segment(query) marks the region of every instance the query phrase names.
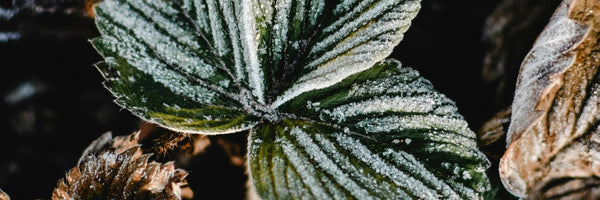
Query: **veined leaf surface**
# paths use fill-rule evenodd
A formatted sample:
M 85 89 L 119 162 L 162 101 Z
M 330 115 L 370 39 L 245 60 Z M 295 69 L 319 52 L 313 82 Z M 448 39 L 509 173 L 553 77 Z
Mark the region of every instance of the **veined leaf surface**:
M 259 125 L 251 131 L 249 153 L 249 164 L 255 186 L 260 195 L 268 199 L 276 199 L 302 196 L 319 199 L 331 197 L 338 199 L 386 199 L 409 198 L 434 199 L 480 199 L 479 194 L 490 188 L 485 171 L 488 164 L 484 154 L 477 150 L 475 136 L 457 110 L 453 102 L 434 90 L 430 82 L 419 76 L 417 72 L 409 68 L 400 68 L 399 61 L 387 60 L 368 70 L 351 76 L 332 86 L 304 94 L 281 106 L 281 110 L 289 110 L 307 118 L 299 120 L 287 120 L 277 123 L 267 123 Z
M 599 199 L 600 194 L 591 189 L 597 187 L 600 174 L 600 154 L 599 143 L 600 107 L 598 69 L 600 65 L 600 23 L 600 0 L 565 0 L 559 7 L 525 59 L 522 63 L 512 108 L 511 121 L 507 137 L 507 149 L 501 160 L 499 168 L 502 181 L 506 188 L 516 196 L 537 199 Z
M 310 197 L 321 198 L 349 197 L 362 198 L 390 198 L 407 197 L 431 199 L 442 198 L 480 198 L 479 194 L 489 188 L 484 171 L 487 164 L 485 156 L 476 149 L 475 136 L 450 100 L 433 90 L 431 84 L 409 68 L 401 68 L 398 61 L 382 61 L 400 41 L 420 7 L 419 0 L 309 1 L 256 1 L 146 0 L 142 1 L 104 0 L 96 9 L 98 28 L 103 35 L 91 41 L 106 60 L 97 66 L 107 80 L 106 85 L 117 98 L 117 103 L 144 119 L 174 130 L 208 134 L 228 133 L 251 129 L 249 165 L 257 191 L 262 197 L 273 199 Z
M 144 119 L 175 130 L 208 134 L 229 133 L 248 129 L 262 119 L 275 122 L 282 118 L 276 107 L 307 91 L 329 86 L 352 74 L 365 70 L 390 54 L 394 46 L 398 44 L 420 6 L 418 0 L 325 2 L 321 1 L 203 1 L 180 0 L 170 1 L 147 0 L 141 1 L 108 0 L 98 5 L 96 21 L 102 35 L 91 42 L 105 58 L 105 63 L 97 66 L 107 79 L 107 86 L 116 95 L 118 103 Z

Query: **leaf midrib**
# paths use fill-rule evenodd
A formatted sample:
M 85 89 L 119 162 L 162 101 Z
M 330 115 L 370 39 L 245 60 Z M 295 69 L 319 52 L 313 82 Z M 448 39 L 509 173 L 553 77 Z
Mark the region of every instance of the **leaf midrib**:
M 201 78 L 181 70 L 181 69 L 172 65 L 167 63 L 163 56 L 157 54 L 153 48 L 146 42 L 135 35 L 130 28 L 128 28 L 118 23 L 114 23 L 112 24 L 130 33 L 129 35 L 141 44 L 147 47 L 148 51 L 164 64 L 170 69 L 184 76 L 187 80 L 202 86 L 206 87 L 211 90 L 223 95 L 228 98 L 242 105 L 243 109 L 247 114 L 260 118 L 264 118 L 270 121 L 278 121 L 280 117 L 278 115 L 274 110 L 267 106 L 258 102 L 252 97 L 251 93 L 247 88 L 243 87 L 237 78 L 233 78 L 230 80 L 234 81 L 234 86 L 240 91 L 239 95 L 225 91 L 222 87 L 208 83 Z M 226 71 L 231 78 L 233 76 L 229 70 L 225 67 L 225 63 L 220 56 L 213 55 L 218 62 L 217 68 Z M 172 35 L 161 27 L 155 25 L 155 28 L 160 31 L 165 35 L 172 39 L 172 41 L 184 47 L 186 46 L 182 44 Z M 153 21 L 143 12 L 131 5 L 130 2 L 126 2 L 130 7 L 131 10 L 148 21 Z M 98 14 L 102 15 L 111 22 L 115 20 L 101 9 L 97 9 Z M 213 53 L 214 54 L 215 50 L 211 43 L 207 43 Z M 203 33 L 196 30 L 195 33 L 202 36 L 202 38 L 206 38 Z M 153 7 L 154 10 L 164 16 L 164 13 L 161 12 Z M 247 101 L 247 104 L 239 100 L 243 99 Z M 180 5 L 175 6 L 179 10 L 181 10 Z M 191 19 L 187 16 L 185 16 L 186 21 Z M 191 49 L 190 52 L 199 53 Z M 195 22 L 193 22 L 194 26 L 196 26 Z
M 272 108 L 271 101 L 277 97 L 277 94 L 299 77 L 293 75 L 302 70 L 303 63 L 307 63 L 306 58 L 310 57 L 310 51 L 319 40 L 314 38 L 323 38 L 330 34 L 323 31 L 324 26 L 329 26 L 338 21 L 320 20 L 315 25 L 315 30 L 308 36 L 301 34 L 300 38 L 308 43 L 304 47 L 299 49 L 300 54 L 293 56 L 282 53 L 284 57 L 279 64 L 283 65 L 284 69 L 293 69 L 291 70 L 282 70 L 282 75 L 280 79 L 275 79 L 278 84 L 269 89 L 267 97 L 267 103 L 258 102 L 254 97 L 249 89 L 243 86 L 239 78 L 236 78 L 232 71 L 226 67 L 226 63 L 221 56 L 219 56 L 213 44 L 199 27 L 195 20 L 191 18 L 190 13 L 185 12 L 180 2 L 172 1 L 170 6 L 180 13 L 179 18 L 183 20 L 194 28 L 187 30 L 196 34 L 196 38 L 204 43 L 207 50 L 206 52 L 197 52 L 205 49 L 197 49 L 191 50 L 161 26 L 154 24 L 155 28 L 174 42 L 198 56 L 200 54 L 212 54 L 212 58 L 208 60 L 216 69 L 226 73 L 229 80 L 233 82 L 233 88 L 237 89 L 240 93 L 235 93 L 229 92 L 220 86 L 211 83 L 201 78 L 194 74 L 187 73 L 179 67 L 167 63 L 164 57 L 159 54 L 146 42 L 138 37 L 134 34 L 130 34 L 138 42 L 147 47 L 149 52 L 166 65 L 171 70 L 183 76 L 192 83 L 200 85 L 217 93 L 241 105 L 243 111 L 250 115 L 272 122 L 278 122 L 285 118 L 294 120 L 307 119 L 303 117 L 299 117 L 293 113 L 280 112 L 279 108 Z M 121 2 L 121 4 L 127 4 L 131 10 L 141 17 L 149 21 L 154 21 L 144 12 L 140 10 L 127 1 Z M 168 16 L 161 9 L 152 4 L 146 3 L 153 11 L 168 19 Z M 325 11 L 318 17 L 321 19 L 327 16 L 334 16 L 333 9 L 324 9 Z M 117 23 L 113 24 L 131 33 L 131 30 Z M 380 1 L 376 0 L 368 4 L 371 4 L 367 10 Z M 281 52 L 285 52 L 290 49 L 287 45 Z M 107 13 L 104 14 L 109 20 L 114 21 Z M 325 7 L 331 7 L 335 4 L 326 3 Z M 304 20 L 304 27 L 310 21 Z M 290 35 L 293 31 L 288 31 L 286 34 Z M 336 127 L 336 125 L 329 123 L 324 123 Z M 311 6 L 309 1 L 305 6 Z M 305 17 L 310 13 L 306 12 Z M 388 33 L 384 32 L 377 35 Z M 98 10 L 102 13 L 102 9 Z M 364 23 L 361 27 L 365 27 Z

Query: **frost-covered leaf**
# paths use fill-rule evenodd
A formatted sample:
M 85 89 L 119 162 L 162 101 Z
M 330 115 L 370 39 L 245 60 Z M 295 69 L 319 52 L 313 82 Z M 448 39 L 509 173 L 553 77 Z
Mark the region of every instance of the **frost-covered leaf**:
M 96 22 L 102 35 L 91 42 L 106 60 L 97 66 L 107 79 L 106 84 L 117 98 L 117 103 L 144 119 L 175 130 L 200 133 L 228 133 L 248 129 L 262 119 L 275 122 L 282 117 L 275 108 L 304 92 L 329 86 L 353 74 L 367 69 L 390 54 L 393 48 L 399 41 L 420 7 L 419 0 L 351 1 L 237 1 L 147 0 L 141 1 L 105 0 L 96 7 Z
M 494 109 L 498 109 L 508 106 L 512 103 L 516 80 L 523 57 L 527 54 L 538 35 L 544 28 L 556 8 L 563 0 L 501 0 L 490 15 L 486 18 L 482 35 L 482 42 L 486 47 L 485 55 L 483 59 L 482 73 L 482 77 L 494 94 L 490 99 L 490 104 Z
M 600 129 L 598 128 L 600 116 L 600 84 L 598 80 L 598 66 L 600 66 L 600 34 L 600 0 L 566 0 L 559 7 L 522 64 L 512 107 L 512 117 L 507 139 L 508 147 L 500 163 L 500 172 L 503 183 L 513 194 L 521 197 L 531 195 L 534 188 L 556 181 L 574 178 L 600 177 Z
M 399 42 L 420 7 L 419 0 L 307 1 L 284 0 L 280 1 L 147 0 L 141 1 L 105 0 L 96 8 L 97 22 L 102 36 L 91 41 L 106 60 L 97 66 L 107 80 L 106 84 L 116 97 L 119 104 L 145 119 L 171 129 L 200 133 L 227 133 L 252 128 L 249 161 L 253 179 L 258 193 L 265 199 L 313 197 L 323 199 L 351 197 L 393 199 L 402 197 L 470 199 L 481 198 L 480 193 L 490 188 L 484 170 L 488 161 L 476 147 L 475 137 L 451 100 L 434 91 L 430 83 L 409 68 L 400 68 L 399 62 L 391 60 L 381 62 Z
M 470 131 L 462 116 L 458 114 L 454 102 L 434 90 L 430 82 L 419 76 L 417 72 L 409 68 L 401 68 L 398 61 L 389 60 L 380 63 L 368 70 L 351 76 L 332 86 L 303 94 L 281 106 L 281 110 L 295 113 L 300 116 L 298 120 L 286 120 L 276 123 L 268 123 L 259 125 L 251 131 L 249 153 L 250 171 L 258 193 L 265 199 L 284 199 L 302 197 L 318 199 L 406 199 L 410 198 L 433 199 L 479 199 L 482 192 L 490 188 L 485 172 L 488 163 L 483 153 L 478 151 L 474 133 Z

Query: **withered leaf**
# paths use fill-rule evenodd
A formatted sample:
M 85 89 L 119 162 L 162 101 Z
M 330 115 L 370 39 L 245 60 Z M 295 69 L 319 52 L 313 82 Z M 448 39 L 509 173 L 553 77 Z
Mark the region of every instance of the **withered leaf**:
M 494 11 L 486 18 L 483 29 L 482 42 L 486 48 L 482 69 L 482 78 L 494 93 L 494 97 L 490 103 L 495 108 L 507 107 L 511 103 L 520 64 L 538 35 L 544 28 L 553 12 L 563 0 L 502 0 L 496 7 Z
M 487 146 L 497 141 L 502 138 L 506 134 L 507 128 L 510 122 L 511 116 L 511 107 L 508 107 L 495 114 L 491 119 L 487 121 L 477 133 L 478 141 L 478 146 L 482 147 Z
M 524 199 L 562 199 L 566 200 L 577 199 L 597 199 L 600 195 L 600 179 L 596 177 L 590 177 L 586 178 L 566 178 L 549 181 L 543 184 L 536 186 L 529 197 Z
M 511 106 L 502 110 L 496 114 L 490 119 L 486 122 L 483 125 L 477 132 L 478 146 L 487 156 L 493 164 L 497 164 L 502 156 L 506 148 L 506 134 L 510 123 L 511 117 Z
M 516 196 L 532 198 L 532 190 L 553 180 L 573 178 L 599 177 L 600 173 L 600 96 L 600 87 L 597 71 L 600 64 L 599 46 L 600 18 L 600 0 L 565 0 L 559 7 L 525 59 L 521 67 L 512 108 L 513 113 L 507 137 L 508 148 L 500 162 L 500 174 L 505 187 Z
M 53 192 L 52 199 L 181 199 L 181 187 L 186 185 L 185 177 L 188 176 L 186 172 L 176 168 L 173 162 L 161 163 L 148 161 L 152 154 L 144 154 L 137 143 L 139 132 L 127 136 L 120 136 L 113 139 L 109 132 L 103 135 L 95 141 L 85 150 L 76 167 L 72 168 L 67 174 L 66 177 L 58 181 L 57 186 Z
M 10 200 L 10 198 L 1 188 L 0 191 L 0 200 Z

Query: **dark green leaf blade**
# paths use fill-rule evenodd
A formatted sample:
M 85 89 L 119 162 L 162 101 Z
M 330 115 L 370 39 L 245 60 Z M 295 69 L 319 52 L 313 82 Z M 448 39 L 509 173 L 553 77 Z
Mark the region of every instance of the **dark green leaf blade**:
M 312 194 L 315 198 L 336 197 L 366 199 L 422 198 L 427 199 L 480 199 L 483 192 L 490 188 L 485 172 L 488 162 L 484 154 L 477 150 L 475 135 L 469 128 L 452 101 L 435 91 L 428 81 L 419 76 L 417 72 L 409 68 L 401 68 L 398 61 L 388 60 L 330 87 L 305 93 L 281 106 L 281 110 L 296 113 L 301 120 L 285 120 L 277 124 L 260 125 L 252 130 L 249 157 L 249 161 L 252 177 L 259 193 L 269 199 L 297 197 L 290 187 L 294 185 L 303 186 L 306 192 L 301 195 Z
M 130 66 L 147 75 L 172 93 L 197 103 L 193 108 L 220 107 L 235 109 L 252 117 L 275 121 L 282 119 L 276 107 L 296 96 L 308 91 L 332 85 L 355 73 L 368 69 L 375 63 L 390 54 L 394 46 L 398 44 L 420 7 L 419 0 L 322 2 L 318 1 L 233 1 L 210 0 L 202 1 L 180 0 L 169 1 L 151 0 L 134 1 L 120 0 L 105 0 L 96 7 L 96 22 L 102 36 L 94 40 L 93 45 L 108 60 L 120 57 Z M 171 128 L 191 132 L 208 132 L 197 127 L 186 127 L 180 123 L 182 128 Z M 149 115 L 131 107 L 124 107 L 141 116 Z M 169 127 L 169 119 L 161 125 Z M 106 62 L 112 67 L 112 62 Z
M 397 0 L 391 1 L 367 0 L 365 1 L 344 1 L 324 4 L 322 9 L 325 9 L 319 18 L 321 29 L 317 30 L 314 36 L 309 36 L 310 45 L 307 45 L 304 53 L 288 55 L 294 57 L 300 63 L 299 68 L 285 69 L 296 73 L 292 83 L 282 88 L 273 88 L 278 91 L 277 96 L 270 107 L 276 108 L 284 103 L 305 92 L 330 86 L 342 80 L 351 75 L 368 69 L 378 62 L 389 56 L 393 49 L 403 39 L 403 33 L 407 30 L 420 8 L 420 0 Z
M 176 131 L 206 134 L 215 134 L 235 132 L 248 129 L 256 124 L 258 120 L 254 117 L 248 115 L 241 111 L 234 108 L 219 106 L 207 106 L 201 107 L 195 102 L 186 97 L 174 93 L 161 84 L 156 82 L 150 76 L 143 73 L 130 66 L 125 59 L 118 57 L 112 57 L 106 61 L 112 64 L 103 63 L 98 63 L 96 66 L 106 79 L 105 85 L 113 94 L 116 98 L 116 103 L 123 107 L 130 109 L 133 113 L 145 120 Z
M 256 113 L 248 110 L 248 99 L 233 77 L 214 54 L 207 42 L 197 35 L 187 18 L 172 5 L 162 1 L 122 1 L 108 0 L 96 7 L 96 22 L 102 36 L 92 40 L 92 44 L 104 58 L 106 62 L 98 67 L 107 80 L 107 88 L 118 98 L 117 103 L 143 119 L 177 131 L 208 134 L 230 133 L 248 129 L 257 123 Z

